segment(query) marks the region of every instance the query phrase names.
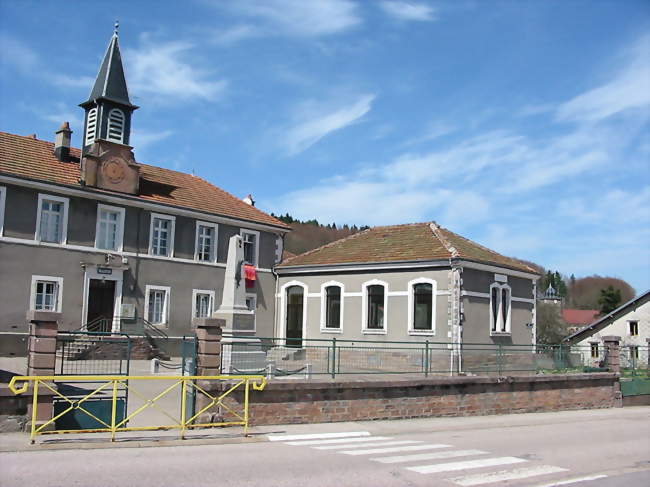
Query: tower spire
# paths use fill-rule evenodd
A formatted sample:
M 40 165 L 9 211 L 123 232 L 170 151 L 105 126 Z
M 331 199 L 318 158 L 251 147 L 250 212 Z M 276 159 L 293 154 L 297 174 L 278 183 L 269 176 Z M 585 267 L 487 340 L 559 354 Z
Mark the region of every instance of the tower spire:
M 119 25 L 119 20 L 116 20 L 114 26 L 114 36 L 118 37 Z

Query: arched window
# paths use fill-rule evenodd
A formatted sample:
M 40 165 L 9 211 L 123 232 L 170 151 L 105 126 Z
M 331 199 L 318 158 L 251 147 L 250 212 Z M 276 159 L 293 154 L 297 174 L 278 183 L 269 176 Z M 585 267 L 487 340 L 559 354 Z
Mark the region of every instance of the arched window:
M 85 145 L 89 145 L 93 143 L 95 139 L 96 135 L 97 123 L 97 108 L 95 107 L 88 110 L 87 120 L 85 141 Z
M 330 285 L 325 288 L 325 319 L 324 328 L 336 329 L 340 329 L 341 325 L 341 287 L 337 285 Z
M 385 295 L 386 297 L 384 285 L 378 284 L 373 284 L 366 287 L 366 320 L 365 327 L 369 330 L 385 330 Z
M 121 110 L 117 109 L 112 109 L 109 113 L 108 118 L 108 122 L 107 139 L 114 142 L 123 143 L 124 130 L 125 118 L 124 114 Z
M 286 290 L 286 309 L 285 313 L 286 317 L 286 346 L 302 347 L 303 329 L 304 303 L 304 291 L 303 287 L 296 285 L 291 285 Z
M 493 283 L 490 288 L 490 325 L 492 334 L 501 334 L 510 333 L 511 327 L 511 315 L 510 311 L 511 305 L 511 288 L 506 284 Z
M 413 292 L 414 296 L 413 301 L 413 330 L 432 330 L 433 290 L 431 283 L 418 283 L 413 286 Z

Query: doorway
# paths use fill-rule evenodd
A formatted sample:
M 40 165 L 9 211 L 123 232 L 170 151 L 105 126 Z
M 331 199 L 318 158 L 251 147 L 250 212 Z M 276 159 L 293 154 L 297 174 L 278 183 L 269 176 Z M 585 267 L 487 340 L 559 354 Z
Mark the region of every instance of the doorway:
M 114 313 L 115 297 L 115 287 L 116 281 L 112 280 L 94 279 L 90 279 L 88 289 L 88 298 L 86 324 L 88 331 L 103 332 L 111 332 Z
M 304 296 L 303 287 L 295 285 L 287 288 L 286 293 L 286 345 L 290 347 L 295 347 L 300 348 L 302 344 L 303 314 Z

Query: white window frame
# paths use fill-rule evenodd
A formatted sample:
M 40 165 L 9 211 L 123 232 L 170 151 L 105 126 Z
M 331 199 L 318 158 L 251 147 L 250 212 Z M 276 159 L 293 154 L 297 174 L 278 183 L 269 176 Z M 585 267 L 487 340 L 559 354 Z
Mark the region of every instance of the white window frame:
M 151 323 L 155 326 L 168 327 L 169 325 L 169 317 L 171 294 L 171 287 L 167 286 L 151 285 L 145 285 L 145 299 L 144 316 L 147 321 Z M 163 310 L 162 314 L 163 318 L 163 323 L 152 323 L 150 319 L 149 313 L 149 309 L 150 291 L 157 291 L 165 291 L 165 301 L 163 304 Z
M 244 229 L 240 229 L 240 234 L 243 240 L 246 234 L 254 235 L 256 244 L 255 247 L 255 262 L 247 262 L 247 263 L 256 267 L 257 269 L 259 262 L 260 238 L 260 232 L 254 230 Z M 242 240 L 242 249 L 244 245 L 244 243 Z
M 384 281 L 373 279 L 374 280 L 367 281 L 362 284 L 362 334 L 377 334 L 386 335 L 388 327 L 388 305 L 387 307 L 389 290 L 388 283 Z M 380 285 L 384 287 L 384 303 L 383 328 L 381 329 L 367 328 L 368 288 L 373 285 Z
M 286 310 L 287 302 L 286 297 L 288 288 L 292 286 L 300 286 L 303 290 L 303 309 L 302 332 L 302 339 L 303 341 L 307 339 L 307 334 L 308 326 L 307 328 L 308 305 L 308 286 L 304 283 L 296 280 L 292 280 L 284 284 L 280 288 L 280 311 L 279 315 L 280 319 L 279 326 L 279 333 L 277 334 L 282 340 L 286 340 Z
M 30 310 L 36 310 L 36 288 L 38 282 L 55 282 L 57 286 L 56 304 L 55 309 L 50 311 L 61 313 L 62 307 L 63 284 L 64 280 L 63 277 L 52 276 L 32 275 L 31 280 L 30 300 L 29 307 Z
M 414 279 L 408 282 L 408 331 L 409 335 L 413 335 L 434 336 L 436 331 L 436 312 L 437 290 L 437 282 L 433 279 L 423 277 Z M 432 287 L 432 315 L 431 330 L 416 330 L 414 326 L 415 313 L 414 315 L 415 292 L 415 284 L 430 284 Z
M 5 186 L 0 186 L 0 236 L 4 236 L 4 221 L 6 201 L 6 196 L 7 190 Z
M 175 223 L 176 217 L 172 215 L 161 214 L 152 212 L 150 215 L 149 253 L 149 254 L 158 258 L 169 259 L 173 258 L 174 254 L 175 230 Z M 171 221 L 169 244 L 169 251 L 167 256 L 155 254 L 153 252 L 154 228 L 154 222 L 156 218 L 163 219 Z
M 86 146 L 92 144 L 95 140 L 97 136 L 97 132 L 98 122 L 97 124 L 98 116 L 98 108 L 93 106 L 88 112 L 86 123 L 86 131 L 84 145 Z
M 109 111 L 107 120 L 106 135 L 106 139 L 109 141 L 116 142 L 122 144 L 124 140 L 125 128 L 126 122 L 126 118 L 125 113 L 121 110 L 117 108 L 114 108 Z M 119 128 L 119 137 L 115 137 L 111 135 L 111 129 L 113 125 Z
M 253 330 L 251 331 L 256 331 L 256 322 L 257 312 L 256 314 L 257 306 L 257 294 L 255 293 L 246 293 L 245 299 L 246 297 L 247 301 L 248 299 L 252 299 L 253 301 L 253 309 L 248 311 L 254 315 Z
M 124 225 L 125 221 L 125 208 L 124 208 L 98 203 L 97 211 L 96 224 L 95 249 L 116 252 L 121 252 L 123 248 Z M 100 216 L 102 210 L 107 211 L 116 212 L 119 216 L 117 222 L 118 226 L 117 233 L 116 249 L 107 249 L 99 246 L 100 226 Z
M 202 221 L 197 220 L 195 226 L 195 249 L 194 260 L 198 262 L 204 262 L 213 263 L 217 262 L 218 246 L 218 224 L 210 222 Z M 212 246 L 212 254 L 210 259 L 206 261 L 202 260 L 199 260 L 199 238 L 200 236 L 199 231 L 201 226 L 212 228 L 214 232 Z
M 495 283 L 490 286 L 489 293 L 489 305 L 490 327 L 490 336 L 505 336 L 511 334 L 512 308 L 512 291 L 509 285 L 504 283 Z M 504 323 L 505 331 L 502 327 L 496 326 L 495 328 L 494 318 L 492 310 L 493 309 L 492 298 L 492 288 L 498 288 L 499 303 L 497 317 L 497 325 L 503 323 L 502 313 L 503 315 L 502 302 L 503 304 L 502 293 L 504 289 L 508 289 L 508 314 L 506 322 Z
M 61 203 L 63 204 L 63 211 L 61 229 L 61 236 L 59 242 L 42 242 L 48 244 L 59 245 L 67 243 L 67 230 L 68 222 L 69 202 L 68 198 L 42 193 L 38 193 L 38 200 L 37 217 L 35 233 L 35 240 L 41 242 L 41 229 L 42 207 L 43 201 L 51 201 Z
M 344 284 L 334 280 L 323 283 L 321 286 L 321 292 L 320 296 L 321 304 L 320 329 L 321 333 L 334 333 L 339 334 L 343 333 L 344 302 L 345 288 Z M 339 328 L 335 328 L 327 327 L 326 319 L 327 317 L 327 298 L 326 289 L 331 286 L 335 286 L 340 288 L 340 309 Z
M 197 307 L 196 304 L 196 298 L 198 294 L 202 294 L 209 295 L 210 300 L 208 317 L 210 317 L 214 311 L 215 297 L 215 290 L 193 289 L 192 294 L 192 313 L 191 318 L 196 318 Z

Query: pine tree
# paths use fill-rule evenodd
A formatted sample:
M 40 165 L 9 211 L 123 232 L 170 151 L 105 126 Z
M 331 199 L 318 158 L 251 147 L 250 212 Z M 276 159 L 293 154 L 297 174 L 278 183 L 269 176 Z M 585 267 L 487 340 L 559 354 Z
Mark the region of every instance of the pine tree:
M 600 311 L 602 315 L 607 314 L 619 307 L 621 300 L 621 293 L 620 289 L 615 289 L 611 284 L 607 288 L 601 289 L 599 298 L 598 303 L 600 307 Z

